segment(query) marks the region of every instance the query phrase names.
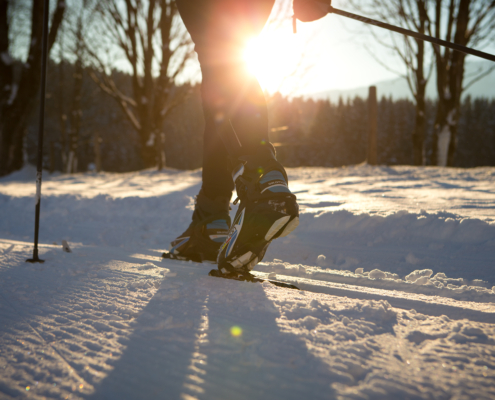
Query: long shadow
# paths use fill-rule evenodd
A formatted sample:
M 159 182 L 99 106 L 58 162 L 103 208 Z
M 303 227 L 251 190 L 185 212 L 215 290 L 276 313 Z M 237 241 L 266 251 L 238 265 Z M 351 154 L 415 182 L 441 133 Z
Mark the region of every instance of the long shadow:
M 330 372 L 328 365 L 311 353 L 304 342 L 291 332 L 282 331 L 276 320 L 281 316 L 272 300 L 268 299 L 262 285 L 227 281 L 220 283 L 231 298 L 213 295 L 218 286 L 217 282 L 207 283 L 212 292 L 208 304 L 208 342 L 203 345 L 201 351 L 205 356 L 203 381 L 202 385 L 203 395 L 197 398 L 212 399 L 323 399 L 335 398 L 335 393 L 330 384 L 339 381 L 339 377 Z
M 32 393 L 51 397 L 64 398 L 75 391 L 79 396 L 94 394 L 90 398 L 138 399 L 147 394 L 151 398 L 164 398 L 161 383 L 169 375 L 172 380 L 183 379 L 192 352 L 196 332 L 195 327 L 200 323 L 202 303 L 189 303 L 174 300 L 177 291 L 166 281 L 150 300 L 141 292 L 125 289 L 131 282 L 150 281 L 150 276 L 136 268 L 121 269 L 117 260 L 136 266 L 136 258 L 122 248 L 77 248 L 70 254 L 54 250 L 40 253 L 46 263 L 32 265 L 24 262 L 28 254 L 16 250 L 0 268 L 0 346 L 2 350 L 0 361 L 8 361 L 9 367 L 0 380 L 0 395 L 24 396 L 25 387 L 30 385 Z M 131 311 L 130 319 L 139 311 L 138 317 L 129 323 L 124 314 L 126 309 Z M 116 369 L 102 382 L 96 383 L 113 365 Z M 154 282 L 160 282 L 161 276 L 155 273 Z M 83 252 L 90 256 L 79 258 Z M 144 264 L 147 260 L 139 260 L 139 264 Z M 14 247 L 20 248 L 19 241 Z
M 92 338 L 69 320 L 69 315 L 88 317 L 74 312 L 75 307 L 86 307 L 80 294 L 86 292 L 86 285 L 97 285 L 100 280 L 110 285 L 112 279 L 133 277 L 131 272 L 114 268 L 108 262 L 118 260 L 136 264 L 136 257 L 121 249 L 93 248 L 93 257 L 101 261 L 104 267 L 98 271 L 98 276 L 88 276 L 78 280 L 65 276 L 57 276 L 61 270 L 46 264 L 38 275 L 44 277 L 36 283 L 30 281 L 31 289 L 40 290 L 51 280 L 49 287 L 57 289 L 50 294 L 40 292 L 37 296 L 38 301 L 50 301 L 50 311 L 42 304 L 36 312 L 36 305 L 24 301 L 21 312 L 28 321 L 47 323 L 47 318 L 58 322 L 50 331 L 43 330 L 41 326 L 33 324 L 81 378 L 91 383 L 91 377 L 85 366 L 102 367 L 108 375 L 93 385 L 94 391 L 81 390 L 78 395 L 88 399 L 138 399 L 142 398 L 163 399 L 252 399 L 268 399 L 335 398 L 336 394 L 331 385 L 336 382 L 347 383 L 329 368 L 328 361 L 317 357 L 297 335 L 280 327 L 277 321 L 281 314 L 268 297 L 262 285 L 229 281 L 205 276 L 210 267 L 168 262 L 159 265 L 168 268 L 178 275 L 166 277 L 152 299 L 143 300 L 144 307 L 128 329 L 96 332 Z M 106 287 L 100 285 L 101 293 L 94 292 L 96 304 L 95 314 L 107 315 L 103 303 Z M 68 376 L 58 375 L 54 381 L 51 377 L 40 378 L 40 385 L 61 384 L 60 376 L 67 382 L 79 384 Z M 14 270 L 2 271 L 0 279 L 13 273 L 22 275 L 20 263 Z M 283 300 L 290 293 L 278 288 L 277 297 Z M 107 354 L 119 344 L 123 346 L 116 355 Z M 64 255 L 68 263 L 75 254 Z M 64 314 L 67 320 L 55 320 Z M 13 328 L 13 320 L 7 323 Z
M 164 282 L 161 289 L 143 310 L 143 316 L 137 318 L 133 333 L 128 340 L 122 357 L 115 363 L 113 371 L 95 387 L 95 392 L 86 399 L 131 399 L 142 398 L 165 399 L 193 398 L 204 399 L 269 399 L 334 398 L 334 392 L 330 385 L 338 379 L 328 371 L 328 366 L 309 352 L 304 343 L 293 334 L 281 332 L 275 320 L 279 315 L 271 300 L 266 297 L 263 287 L 259 284 L 232 282 L 197 274 L 191 277 L 189 273 L 190 269 L 177 270 L 177 277 Z M 174 299 L 167 292 L 174 283 L 181 282 Z
M 133 333 L 121 343 L 125 346 L 122 356 L 113 364 L 113 370 L 98 384 L 94 387 L 94 392 L 85 398 L 90 399 L 179 399 L 184 391 L 183 383 L 187 375 L 191 373 L 191 359 L 194 355 L 195 344 L 201 334 L 202 313 L 207 294 L 200 292 L 188 297 L 187 292 L 194 289 L 196 279 L 190 279 L 183 285 L 182 278 L 186 276 L 188 271 L 182 271 L 176 278 L 164 281 L 161 287 L 143 310 L 133 324 Z

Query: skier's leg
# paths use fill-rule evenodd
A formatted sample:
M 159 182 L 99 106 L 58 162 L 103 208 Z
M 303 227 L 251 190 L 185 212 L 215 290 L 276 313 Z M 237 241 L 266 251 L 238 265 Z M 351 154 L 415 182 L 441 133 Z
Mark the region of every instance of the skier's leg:
M 230 200 L 234 186 L 232 179 L 228 151 L 217 131 L 215 115 L 208 106 L 209 97 L 205 96 L 204 83 L 202 89 L 203 107 L 205 123 L 203 153 L 203 179 L 201 191 L 196 198 L 195 209 L 191 223 L 188 228 L 171 243 L 170 255 L 173 257 L 191 259 L 197 261 L 209 260 L 215 262 L 220 246 L 225 239 L 230 225 L 229 208 Z M 196 50 L 205 48 L 205 43 L 209 42 L 214 8 L 218 0 L 176 0 L 178 9 L 184 22 L 196 45 Z M 200 50 L 200 55 L 205 52 Z
M 298 209 L 297 204 L 287 185 L 288 180 L 284 168 L 276 161 L 274 149 L 268 142 L 268 126 L 266 104 L 263 93 L 255 77 L 246 69 L 243 54 L 248 39 L 256 37 L 265 23 L 273 4 L 273 0 L 177 0 L 178 8 L 195 44 L 203 75 L 202 94 L 205 117 L 205 140 L 202 193 L 213 201 L 214 196 L 230 196 L 233 184 L 229 177 L 233 167 L 238 164 L 233 176 L 241 202 L 234 223 L 229 233 L 228 246 L 224 245 L 219 258 L 219 269 L 251 268 L 262 259 L 268 245 L 274 238 L 287 235 L 298 225 Z M 201 205 L 200 196 L 196 207 Z M 228 158 L 232 161 L 229 169 Z
M 255 76 L 246 67 L 244 53 L 248 42 L 259 35 L 270 13 L 274 0 L 177 0 L 178 9 L 195 45 L 202 72 L 202 97 L 205 116 L 205 143 L 213 145 L 205 145 L 204 185 L 208 186 L 210 172 L 208 159 L 220 157 L 225 160 L 225 147 L 228 155 L 236 159 L 240 156 L 256 154 L 268 141 L 268 124 L 266 104 L 263 92 Z M 220 139 L 225 146 L 218 146 Z

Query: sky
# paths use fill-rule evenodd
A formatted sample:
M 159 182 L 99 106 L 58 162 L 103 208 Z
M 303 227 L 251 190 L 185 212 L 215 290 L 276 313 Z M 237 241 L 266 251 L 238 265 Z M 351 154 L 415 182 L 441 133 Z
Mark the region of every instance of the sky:
M 308 95 L 333 90 L 346 90 L 368 86 L 383 81 L 392 80 L 405 73 L 405 67 L 397 57 L 378 43 L 370 32 L 369 25 L 334 14 L 330 14 L 320 20 L 307 23 L 297 22 L 297 34 L 292 32 L 292 22 L 289 17 L 285 23 L 275 25 L 268 24 L 257 40 L 253 40 L 246 50 L 246 61 L 258 78 L 265 91 L 271 93 L 278 91 L 286 95 Z M 183 76 L 184 80 L 201 81 L 197 60 L 192 62 Z M 27 47 L 27 41 L 16 38 L 16 48 L 12 56 L 21 58 Z M 130 72 L 130 67 L 124 58 L 119 59 L 113 58 L 113 63 L 117 68 Z M 286 5 L 287 16 L 293 15 L 289 0 L 277 0 L 273 10 L 279 9 L 280 5 Z M 332 4 L 337 8 L 353 12 L 348 1 L 334 0 Z M 377 28 L 372 28 L 384 37 L 390 37 L 387 31 Z M 495 43 L 491 47 L 482 49 L 495 55 Z M 466 62 L 479 61 L 476 57 L 468 56 Z M 56 48 L 51 55 L 56 58 L 57 53 Z M 401 38 L 400 34 L 393 33 L 396 37 Z
M 311 68 L 304 76 L 289 82 L 284 86 L 280 87 L 281 91 L 296 91 L 296 93 L 307 94 L 335 89 L 347 89 L 369 85 L 378 81 L 396 78 L 397 75 L 389 71 L 377 62 L 366 48 L 371 46 L 372 41 L 366 28 L 362 23 L 351 20 L 346 20 L 342 17 L 330 14 L 317 21 L 306 23 L 297 21 L 297 33 L 293 34 L 290 22 L 280 29 L 284 33 L 279 35 L 280 42 L 277 46 L 286 50 L 286 57 L 292 57 L 294 63 L 302 59 L 303 64 L 300 69 L 304 70 L 306 66 Z M 390 64 L 400 71 L 402 67 L 393 57 L 389 57 L 384 49 L 375 49 L 382 59 L 389 59 Z M 276 80 L 269 82 L 263 79 L 263 73 L 259 78 L 265 89 L 270 91 L 277 87 Z M 263 32 L 261 36 L 266 35 L 270 36 L 270 32 Z
M 403 72 L 403 67 L 397 59 L 388 55 L 385 49 L 375 45 L 367 27 L 361 22 L 330 14 L 320 20 L 307 23 L 297 21 L 297 33 L 293 34 L 292 23 L 290 19 L 275 29 L 268 23 L 258 39 L 251 42 L 246 51 L 246 60 L 257 76 L 264 90 L 268 92 L 280 91 L 285 94 L 300 95 L 315 93 L 327 90 L 348 89 L 369 85 L 379 81 L 397 78 L 397 74 L 389 71 L 377 62 L 370 53 L 370 48 L 383 60 L 387 60 L 394 69 Z M 284 75 L 290 75 L 296 69 L 298 73 L 289 78 L 283 79 Z M 278 0 L 274 8 L 277 9 Z
M 310 23 L 297 22 L 297 34 L 293 34 L 291 20 L 273 32 L 267 24 L 258 41 L 261 45 L 258 56 L 257 76 L 264 89 L 269 92 L 279 90 L 283 93 L 294 95 L 307 95 L 332 90 L 346 90 L 371 85 L 381 81 L 396 79 L 405 73 L 405 67 L 402 61 L 391 51 L 380 45 L 370 32 L 370 25 L 334 14 L 329 14 L 321 19 Z M 280 71 L 294 67 L 299 61 L 303 61 L 300 70 L 305 71 L 309 66 L 310 70 L 297 78 L 280 83 Z M 378 28 L 373 28 L 375 33 L 388 41 L 392 35 L 401 40 L 401 35 Z M 333 1 L 334 7 L 356 13 L 345 1 Z M 484 51 L 495 54 L 495 43 L 487 48 L 480 48 Z M 477 62 L 483 59 L 467 55 L 466 62 Z

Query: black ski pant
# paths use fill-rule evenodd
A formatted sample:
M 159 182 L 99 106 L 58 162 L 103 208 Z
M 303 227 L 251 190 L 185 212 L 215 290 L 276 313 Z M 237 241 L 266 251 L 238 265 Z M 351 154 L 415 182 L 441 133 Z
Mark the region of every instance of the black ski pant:
M 193 40 L 201 68 L 202 76 L 201 91 L 205 123 L 203 159 L 203 182 L 202 189 L 205 195 L 213 199 L 219 196 L 230 198 L 234 187 L 231 174 L 232 168 L 229 158 L 256 154 L 269 145 L 267 109 L 263 92 L 255 76 L 247 70 L 243 57 L 247 42 L 259 35 L 270 14 L 274 0 L 176 0 L 180 15 Z

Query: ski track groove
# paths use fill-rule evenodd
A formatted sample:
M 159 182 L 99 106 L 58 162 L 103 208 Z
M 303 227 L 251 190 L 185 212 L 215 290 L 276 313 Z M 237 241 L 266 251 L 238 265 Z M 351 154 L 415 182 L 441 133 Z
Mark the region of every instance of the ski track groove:
M 491 322 L 495 321 L 495 306 L 491 303 L 483 303 L 459 301 L 439 296 L 430 296 L 393 290 L 386 290 L 363 286 L 356 286 L 345 284 L 287 276 L 277 275 L 277 279 L 281 281 L 293 284 L 297 286 L 302 290 L 309 291 L 315 293 L 323 293 L 336 296 L 343 296 L 363 300 L 386 300 L 396 308 L 408 310 L 413 308 L 420 312 L 434 316 L 448 315 L 451 319 L 462 319 L 466 318 L 480 322 Z M 260 277 L 265 277 L 265 274 L 255 274 Z
M 22 396 L 30 386 L 30 398 L 104 399 L 109 398 L 173 398 L 196 399 L 239 398 L 337 398 L 341 399 L 394 398 L 447 399 L 452 396 L 488 399 L 495 394 L 487 380 L 495 379 L 494 349 L 495 326 L 464 319 L 452 327 L 453 321 L 446 316 L 434 317 L 391 307 L 386 301 L 368 301 L 324 294 L 278 288 L 268 283 L 256 284 L 228 281 L 204 276 L 210 267 L 178 262 L 161 262 L 156 269 L 136 262 L 107 263 L 74 270 L 65 264 L 72 256 L 63 254 L 62 260 L 50 266 L 24 264 L 28 252 L 19 252 L 16 266 L 9 257 L 10 267 L 0 269 L 0 288 L 13 304 L 18 313 L 7 307 L 0 308 L 5 323 L 1 329 L 0 367 L 4 369 L 0 382 L 0 392 L 8 398 Z M 236 323 L 244 329 L 242 338 L 232 338 L 228 329 Z M 25 321 L 29 321 L 43 339 L 28 328 Z M 434 379 L 435 374 L 442 374 L 441 384 Z M 49 302 L 37 302 L 38 298 L 45 299 L 48 292 Z M 178 276 L 167 278 L 169 271 L 175 272 Z M 287 348 L 296 356 L 287 355 Z M 23 337 L 21 344 L 15 337 Z
M 39 332 L 28 322 L 25 319 L 7 299 L 2 295 L 2 297 L 5 301 L 14 311 L 21 319 L 25 325 L 29 327 L 43 343 L 45 348 L 49 346 L 52 349 L 54 354 L 67 366 L 71 374 L 75 375 L 78 382 L 86 385 L 87 386 L 86 382 L 81 377 L 77 375 L 68 361 L 64 357 L 52 344 L 47 342 Z
M 271 245 L 265 258 L 270 265 L 261 273 L 272 272 L 308 290 L 296 291 L 263 284 L 230 281 L 205 276 L 212 266 L 158 260 L 158 250 L 189 222 L 191 205 L 200 185 L 200 172 L 148 171 L 126 174 L 78 174 L 74 176 L 49 176 L 45 179 L 40 236 L 51 242 L 66 238 L 74 251 L 64 254 L 59 245 L 40 244 L 40 256 L 46 264 L 25 264 L 31 253 L 33 181 L 26 170 L 0 181 L 0 399 L 109 399 L 164 398 L 191 400 L 226 399 L 301 399 L 376 400 L 409 399 L 454 400 L 495 398 L 495 325 L 489 291 L 495 280 L 492 265 L 495 243 L 493 196 L 495 168 L 479 168 L 470 170 L 404 167 L 372 167 L 364 165 L 345 168 L 301 168 L 288 171 L 301 205 L 301 225 L 295 233 Z M 449 278 L 482 279 L 488 282 L 485 293 L 452 293 L 425 287 L 389 283 L 350 276 L 357 266 L 369 273 L 376 268 L 403 276 L 422 268 L 446 273 Z M 305 264 L 338 270 L 347 277 L 326 276 L 320 280 Z M 291 267 L 274 266 L 281 256 Z M 242 329 L 240 336 L 233 336 L 233 326 Z
M 100 288 L 127 290 L 125 284 L 136 280 L 137 274 L 114 271 L 110 271 L 109 277 L 117 281 L 120 285 L 107 281 L 94 280 L 91 272 L 71 274 L 71 271 L 50 268 L 43 264 L 37 265 L 24 264 L 26 254 L 20 253 L 22 257 L 16 257 L 17 263 L 14 268 L 0 268 L 2 297 L 9 296 L 9 300 L 0 308 L 0 312 L 5 322 L 0 329 L 3 343 L 1 347 L 0 359 L 5 362 L 0 380 L 0 393 L 26 393 L 28 386 L 30 398 L 63 398 L 91 393 L 93 385 L 106 374 L 102 372 L 111 370 L 111 361 L 119 355 L 120 345 L 112 340 L 115 337 L 124 336 L 130 325 L 121 317 L 111 313 L 111 309 L 120 309 L 128 316 L 133 316 L 148 300 L 151 294 L 137 296 L 108 292 Z M 9 387 L 9 371 L 17 380 L 16 387 Z M 54 358 L 48 367 L 42 365 L 46 362 L 45 353 Z M 23 342 L 17 342 L 16 337 L 27 337 Z M 50 302 L 44 301 L 38 302 L 36 298 L 45 299 L 50 298 Z M 55 286 L 51 280 L 59 281 Z M 28 362 L 23 362 L 28 354 Z M 68 283 L 70 292 L 65 288 Z M 12 256 L 8 263 L 12 265 Z M 7 392 L 1 387 L 8 387 Z

